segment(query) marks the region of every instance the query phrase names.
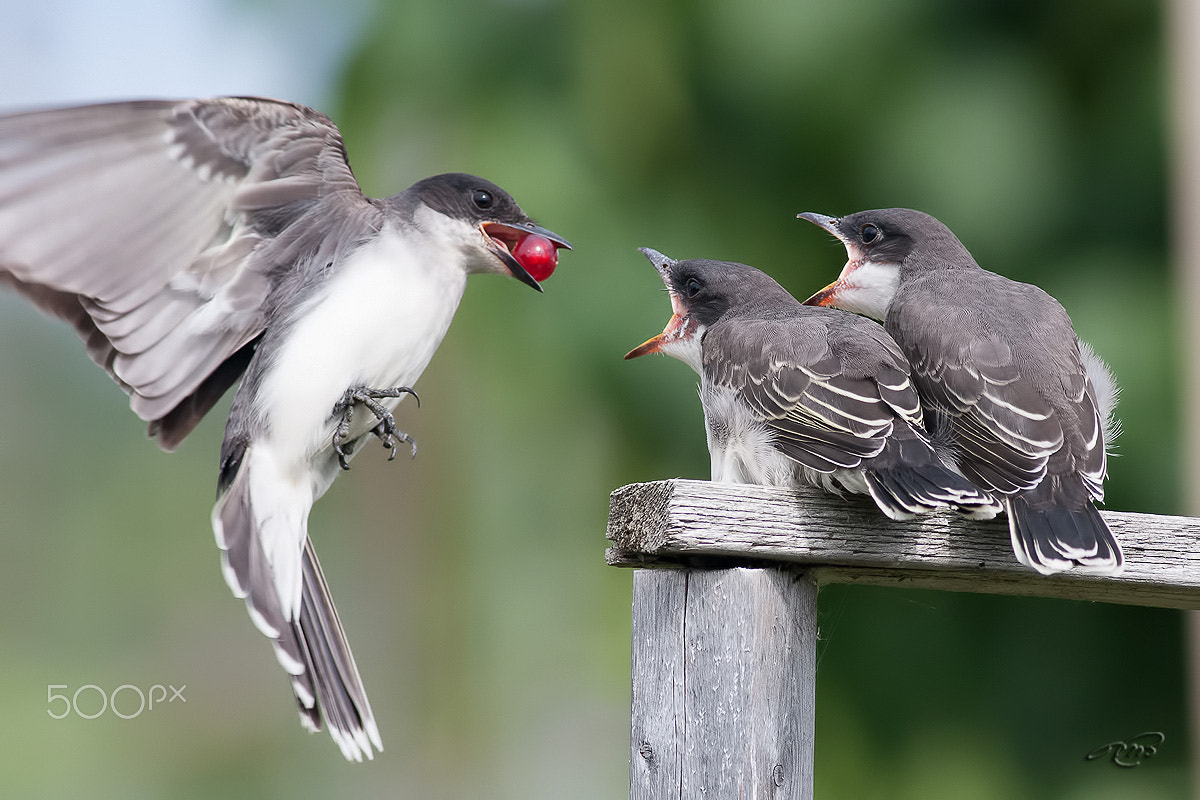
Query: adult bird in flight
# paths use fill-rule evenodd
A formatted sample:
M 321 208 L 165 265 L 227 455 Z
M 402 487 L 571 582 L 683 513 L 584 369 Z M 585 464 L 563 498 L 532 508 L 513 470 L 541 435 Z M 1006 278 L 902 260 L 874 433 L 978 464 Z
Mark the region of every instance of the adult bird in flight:
M 1106 444 L 1114 436 L 1115 383 L 1105 364 L 1077 337 L 1068 314 L 1054 298 L 1036 286 L 1017 282 L 981 268 L 955 235 L 934 217 L 912 209 L 880 209 L 835 218 L 809 212 L 799 215 L 835 235 L 846 247 L 847 261 L 838 279 L 804 302 L 813 305 L 838 307 L 881 319 L 912 365 L 913 379 L 937 437 L 948 445 L 948 454 L 967 477 L 1002 500 L 1006 509 L 1014 553 L 1019 562 L 1047 575 L 1074 568 L 1102 574 L 1118 574 L 1123 568 L 1122 550 L 1093 503 L 1102 500 L 1107 468 Z
M 879 324 L 838 310 L 805 307 L 768 275 L 749 265 L 709 260 L 676 260 L 644 247 L 643 252 L 659 272 L 670 297 L 673 314 L 663 332 L 626 354 L 627 359 L 659 351 L 690 365 L 701 377 L 700 390 L 713 480 L 779 486 L 817 486 L 831 492 L 869 494 L 881 510 L 892 519 L 906 519 L 941 508 L 953 508 L 972 518 L 992 518 L 1000 511 L 992 497 L 945 467 L 925 436 L 919 400 L 910 380 L 908 363 Z
M 257 98 L 125 102 L 37 111 L 0 117 L 0 282 L 75 327 L 90 355 L 129 394 L 131 407 L 166 451 L 174 450 L 239 377 L 220 453 L 218 498 L 211 517 L 225 577 L 290 674 L 303 725 L 314 731 L 326 725 L 346 758 L 360 761 L 382 749 L 378 727 L 306 528 L 310 509 L 367 438 L 378 437 L 391 452 L 412 439 L 396 427 L 392 411 L 414 385 L 447 332 L 470 273 L 508 274 L 535 289 L 554 270 L 563 238 L 533 223 L 508 193 L 486 180 L 466 174 L 438 174 L 384 200 L 365 197 L 349 167 L 340 132 L 326 116 L 301 105 Z

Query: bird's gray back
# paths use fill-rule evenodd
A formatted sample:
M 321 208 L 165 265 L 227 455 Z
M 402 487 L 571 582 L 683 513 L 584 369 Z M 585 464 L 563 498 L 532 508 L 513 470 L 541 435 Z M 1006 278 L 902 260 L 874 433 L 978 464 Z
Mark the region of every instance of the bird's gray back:
M 950 275 L 936 271 L 922 273 L 902 282 L 888 310 L 886 328 L 915 367 L 919 361 L 924 368 L 939 359 L 955 363 L 976 362 L 986 364 L 1005 362 L 1016 364 L 1022 376 L 1043 393 L 1056 393 L 1061 375 L 1078 370 L 1081 361 L 1071 320 L 1059 302 L 1037 286 L 1013 281 L 982 269 L 956 270 Z

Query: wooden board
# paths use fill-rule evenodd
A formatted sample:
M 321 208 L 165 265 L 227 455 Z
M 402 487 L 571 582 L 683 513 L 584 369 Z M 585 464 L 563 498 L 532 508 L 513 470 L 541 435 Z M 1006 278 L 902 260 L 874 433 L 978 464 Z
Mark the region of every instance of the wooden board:
M 850 583 L 1035 596 L 1200 610 L 1200 522 L 1194 518 L 1104 511 L 1103 515 L 1124 549 L 1126 568 L 1118 577 L 1088 575 L 1074 570 L 1047 577 L 1022 566 L 1014 559 L 1005 518 L 987 522 L 970 521 L 951 513 L 940 513 L 909 522 L 895 522 L 885 517 L 868 498 L 839 497 L 815 490 L 797 490 L 685 480 L 669 480 L 626 486 L 612 493 L 607 535 L 612 544 L 607 553 L 608 563 L 621 566 L 689 566 L 712 561 L 722 565 L 785 562 L 805 567 L 819 583 Z

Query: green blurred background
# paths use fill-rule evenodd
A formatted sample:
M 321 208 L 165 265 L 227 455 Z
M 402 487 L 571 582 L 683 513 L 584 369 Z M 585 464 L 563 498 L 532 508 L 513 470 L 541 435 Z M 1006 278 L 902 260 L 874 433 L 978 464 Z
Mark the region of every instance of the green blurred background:
M 1176 316 L 1167 251 L 1166 82 L 1161 8 L 1143 0 L 1043 1 L 713 2 L 412 1 L 345 6 L 334 0 L 225 0 L 224 12 L 279 20 L 277 49 L 303 52 L 342 11 L 354 17 L 336 57 L 311 59 L 312 96 L 341 125 L 353 165 L 367 193 L 386 196 L 429 174 L 456 169 L 484 175 L 510 190 L 532 216 L 574 242 L 541 296 L 514 281 L 474 278 L 451 332 L 399 420 L 422 446 L 413 462 L 368 449 L 314 510 L 310 524 L 378 718 L 386 750 L 370 765 L 345 765 L 328 737 L 303 734 L 270 649 L 223 584 L 208 522 L 223 415 L 217 412 L 171 457 L 157 451 L 119 393 L 67 331 L 8 295 L 0 300 L 0 789 L 5 797 L 613 798 L 627 796 L 630 573 L 603 564 L 608 491 L 627 482 L 709 474 L 694 374 L 665 358 L 623 363 L 622 353 L 660 330 L 670 312 L 656 274 L 634 248 L 754 263 L 803 297 L 838 273 L 842 247 L 793 216 L 803 209 L 835 214 L 888 205 L 916 206 L 943 219 L 986 266 L 1054 293 L 1121 380 L 1123 433 L 1110 469 L 1108 509 L 1180 514 Z M 821 591 L 816 790 L 820 798 L 1163 798 L 1188 795 L 1182 616 L 1175 611 L 944 593 L 837 587 Z M 49 718 L 46 686 L 186 685 L 185 699 L 133 718 Z M 1158 756 L 1130 771 L 1082 758 L 1095 747 L 1145 731 L 1165 734 Z M 167 47 L 142 69 L 160 81 L 172 73 Z M 214 62 L 256 45 L 230 32 Z M 224 92 L 263 93 L 258 85 L 229 85 Z

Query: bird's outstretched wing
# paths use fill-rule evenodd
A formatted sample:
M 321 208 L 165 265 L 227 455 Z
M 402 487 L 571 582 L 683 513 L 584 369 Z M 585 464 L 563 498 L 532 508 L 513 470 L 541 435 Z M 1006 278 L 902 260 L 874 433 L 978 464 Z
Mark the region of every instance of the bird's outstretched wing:
M 245 368 L 264 323 L 263 302 L 287 264 L 271 255 L 269 244 L 324 196 L 338 191 L 366 202 L 348 165 L 339 131 L 328 118 L 304 106 L 266 99 L 222 98 L 207 100 L 125 102 L 38 111 L 0 117 L 0 281 L 71 324 L 87 344 L 89 355 L 127 391 L 131 405 L 165 449 L 174 449 Z

